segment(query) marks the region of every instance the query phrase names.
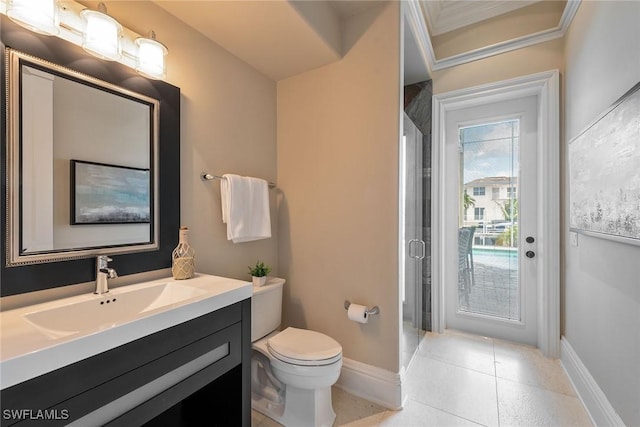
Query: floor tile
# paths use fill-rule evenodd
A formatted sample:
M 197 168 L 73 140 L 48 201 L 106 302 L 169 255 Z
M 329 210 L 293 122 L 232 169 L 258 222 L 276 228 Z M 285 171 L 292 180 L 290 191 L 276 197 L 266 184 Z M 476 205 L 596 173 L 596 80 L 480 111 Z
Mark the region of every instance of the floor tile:
M 496 368 L 496 375 L 497 377 L 530 385 L 538 386 L 556 392 L 572 396 L 576 396 L 575 391 L 561 365 L 559 360 L 544 357 L 540 351 L 535 348 L 511 343 L 499 340 L 494 341 Z
M 264 418 L 264 416 L 260 413 L 252 409 L 251 414 L 251 427 L 258 427 L 260 423 Z
M 551 391 L 538 387 L 498 378 L 497 383 L 500 426 L 528 426 L 535 427 L 556 426 L 569 427 L 573 426 L 580 427 L 592 426 L 589 417 L 577 397 Z
M 333 408 L 336 413 L 336 419 L 334 423 L 334 427 L 377 427 L 381 422 L 386 411 L 386 408 L 361 398 L 348 393 L 336 387 L 332 387 L 332 402 Z M 281 427 L 280 424 L 256 411 L 252 409 L 252 427 Z
M 259 411 L 252 410 L 251 427 L 281 427 L 283 426 L 270 418 L 258 412 Z
M 471 421 L 488 426 L 498 426 L 498 419 L 495 377 L 481 372 L 453 365 L 417 355 L 412 362 L 406 376 L 406 388 L 408 397 L 419 402 Z
M 464 334 L 453 331 L 447 331 L 445 334 L 439 334 L 430 332 L 426 334 L 417 354 L 421 356 L 431 358 L 461 367 L 471 369 L 492 375 L 495 375 L 493 340 L 489 338 L 482 337 Z
M 427 426 L 450 427 L 476 427 L 480 425 L 470 421 L 429 406 L 423 404 L 412 399 L 408 399 L 401 411 L 386 411 L 380 427 L 420 427 Z
M 503 341 L 469 335 L 461 332 L 448 330 L 443 334 L 427 333 L 406 372 L 404 386 L 408 398 L 403 409 L 399 411 L 392 411 L 348 393 L 337 387 L 332 387 L 332 403 L 337 416 L 333 427 L 363 427 L 484 426 L 516 427 L 523 426 L 584 427 L 591 426 L 590 420 L 558 360 L 546 359 L 537 349 Z M 251 427 L 282 427 L 278 423 L 253 410 Z
M 270 418 L 265 416 L 261 422 L 256 426 L 259 427 L 281 427 L 283 426 Z
M 336 413 L 336 419 L 333 426 L 364 427 L 373 427 L 379 425 L 384 415 L 386 408 L 350 394 L 337 387 L 332 387 L 332 398 L 333 408 Z

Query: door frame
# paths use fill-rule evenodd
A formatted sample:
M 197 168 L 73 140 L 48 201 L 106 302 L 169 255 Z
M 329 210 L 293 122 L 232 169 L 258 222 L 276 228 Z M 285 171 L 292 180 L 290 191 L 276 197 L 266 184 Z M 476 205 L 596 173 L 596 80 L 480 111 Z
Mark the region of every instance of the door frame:
M 538 97 L 538 218 L 537 222 L 538 236 L 537 246 L 538 290 L 538 321 L 537 346 L 546 357 L 558 358 L 560 353 L 560 179 L 559 70 L 544 72 L 469 88 L 433 95 L 432 142 L 432 232 L 431 237 L 432 253 L 432 301 L 433 331 L 443 333 L 446 327 L 445 312 L 445 283 L 455 279 L 447 276 L 444 259 L 445 247 L 448 243 L 442 231 L 446 221 L 444 197 L 445 155 L 444 146 L 447 114 L 451 111 L 534 95 Z

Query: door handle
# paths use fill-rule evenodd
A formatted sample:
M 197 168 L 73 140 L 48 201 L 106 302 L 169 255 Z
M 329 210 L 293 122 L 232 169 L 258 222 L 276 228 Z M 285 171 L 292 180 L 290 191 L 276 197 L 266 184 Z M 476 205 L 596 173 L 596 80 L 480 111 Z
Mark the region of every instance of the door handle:
M 426 254 L 426 245 L 424 241 L 420 239 L 412 239 L 408 241 L 409 251 L 409 257 L 420 260 L 424 259 L 424 258 Z M 413 255 L 411 250 L 414 243 L 420 243 L 421 247 L 421 255 Z

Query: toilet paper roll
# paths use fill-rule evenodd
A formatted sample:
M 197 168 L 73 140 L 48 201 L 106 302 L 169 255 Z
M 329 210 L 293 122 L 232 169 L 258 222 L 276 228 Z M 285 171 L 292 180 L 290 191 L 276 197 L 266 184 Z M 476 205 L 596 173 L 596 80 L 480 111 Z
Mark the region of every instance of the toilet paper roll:
M 363 323 L 367 323 L 368 321 L 367 307 L 362 305 L 352 303 L 349 305 L 348 312 L 348 319 L 356 322 Z

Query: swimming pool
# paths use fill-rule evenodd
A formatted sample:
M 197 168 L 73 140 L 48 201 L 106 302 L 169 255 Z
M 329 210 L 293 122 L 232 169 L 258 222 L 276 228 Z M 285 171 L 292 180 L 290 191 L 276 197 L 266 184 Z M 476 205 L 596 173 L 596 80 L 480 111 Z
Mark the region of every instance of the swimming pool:
M 518 269 L 518 248 L 504 248 L 482 247 L 473 247 L 473 254 L 474 264 L 483 264 L 489 266 L 505 269 Z

